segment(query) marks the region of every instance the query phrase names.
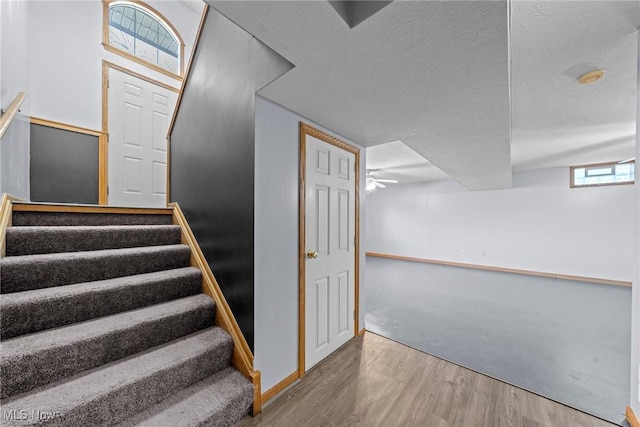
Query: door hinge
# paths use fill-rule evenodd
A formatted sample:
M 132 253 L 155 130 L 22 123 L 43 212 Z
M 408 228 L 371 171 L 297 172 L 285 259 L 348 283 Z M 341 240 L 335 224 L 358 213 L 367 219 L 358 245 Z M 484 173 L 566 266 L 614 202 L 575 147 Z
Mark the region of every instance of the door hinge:
M 106 194 L 109 195 L 109 188 L 111 187 L 107 186 L 106 190 Z

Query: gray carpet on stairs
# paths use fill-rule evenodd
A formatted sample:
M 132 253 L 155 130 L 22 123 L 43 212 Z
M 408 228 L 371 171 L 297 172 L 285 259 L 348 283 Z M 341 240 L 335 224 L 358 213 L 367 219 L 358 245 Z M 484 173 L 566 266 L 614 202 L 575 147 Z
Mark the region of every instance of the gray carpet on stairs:
M 184 245 L 167 245 L 161 246 L 66 253 L 33 255 L 17 257 L 7 257 L 0 259 L 0 265 L 2 277 L 0 292 L 5 293 L 30 290 L 63 285 L 107 279 L 185 267 L 189 266 L 190 252 L 189 246 Z
M 176 225 L 145 226 L 109 226 L 103 227 L 89 226 L 75 227 L 71 226 L 49 227 L 34 226 L 30 227 L 20 227 L 12 226 L 7 230 L 6 239 L 6 256 L 15 256 L 39 254 L 98 250 L 179 244 L 181 235 L 180 227 Z
M 215 314 L 215 303 L 206 295 L 200 294 L 165 303 L 126 312 L 89 321 L 3 341 L 0 357 L 0 367 L 1 399 L 32 389 L 141 351 L 170 341 L 213 325 Z
M 112 425 L 128 418 L 165 399 L 175 393 L 225 368 L 230 366 L 233 342 L 230 336 L 220 328 L 214 327 L 172 342 L 120 360 L 87 372 L 3 401 L 3 410 L 26 410 L 30 415 L 32 410 L 51 415 L 47 426 L 82 427 L 100 425 Z M 22 426 L 31 424 L 8 420 L 3 426 Z
M 175 394 L 156 405 L 118 425 L 118 427 L 129 427 L 138 426 L 151 427 L 184 425 L 195 426 L 220 427 L 227 426 L 230 420 L 238 420 L 250 413 L 253 401 L 253 384 L 238 371 L 232 368 L 227 368 L 207 378 L 180 392 Z
M 99 226 L 122 225 L 172 225 L 172 215 L 113 214 L 107 213 L 79 213 L 57 212 L 14 212 L 12 216 L 12 226 Z
M 0 297 L 0 337 L 4 339 L 79 322 L 168 301 L 200 293 L 202 278 L 200 270 L 191 267 L 190 267 L 78 284 L 5 294 Z
M 147 215 L 91 213 L 13 212 L 13 225 L 7 229 L 7 257 L 0 259 L 0 401 L 2 408 L 0 426 L 50 425 L 55 426 L 109 426 L 117 424 L 155 426 L 232 426 L 249 413 L 253 400 L 253 383 L 232 366 L 233 340 L 223 329 L 214 326 L 216 307 L 212 299 L 202 293 L 202 273 L 190 265 L 190 247 L 181 244 L 181 230 L 172 223 L 172 215 Z

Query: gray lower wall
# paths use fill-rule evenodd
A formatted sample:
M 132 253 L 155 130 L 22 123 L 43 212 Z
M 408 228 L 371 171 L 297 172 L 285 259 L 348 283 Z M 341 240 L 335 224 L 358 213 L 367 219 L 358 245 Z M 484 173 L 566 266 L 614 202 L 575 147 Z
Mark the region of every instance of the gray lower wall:
M 614 422 L 620 423 L 629 397 L 631 310 L 631 289 L 625 287 L 413 262 L 370 257 L 368 261 L 368 275 L 366 326 L 368 330 L 444 359 Z M 563 424 L 558 421 L 549 425 L 583 426 L 576 423 Z
M 31 201 L 38 202 L 93 204 L 99 204 L 99 137 L 35 124 L 31 124 L 30 189 Z
M 208 262 L 251 348 L 253 349 L 254 323 L 254 157 L 255 95 L 257 91 L 293 67 L 286 60 L 212 8 L 208 14 L 197 49 L 193 57 L 191 72 L 186 82 L 170 142 L 170 200 L 179 203 Z
M 357 144 L 297 114 L 261 97 L 256 97 L 255 135 L 255 288 L 255 367 L 262 372 L 262 392 L 268 390 L 298 369 L 298 229 L 299 127 L 300 120 L 359 148 Z M 365 152 L 362 148 L 360 160 L 360 249 L 360 327 L 364 329 L 364 311 L 363 296 L 366 288 L 364 249 L 366 245 L 364 226 L 365 222 Z

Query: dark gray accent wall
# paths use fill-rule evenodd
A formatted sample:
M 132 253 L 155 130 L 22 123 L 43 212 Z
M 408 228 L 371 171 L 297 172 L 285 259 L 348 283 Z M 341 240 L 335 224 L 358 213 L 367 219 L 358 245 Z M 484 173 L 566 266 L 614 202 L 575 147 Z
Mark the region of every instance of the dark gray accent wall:
M 89 204 L 98 204 L 99 176 L 99 137 L 40 125 L 31 124 L 30 189 L 31 201 L 38 202 L 55 202 Z
M 171 136 L 170 173 L 170 200 L 179 203 L 251 348 L 253 349 L 254 313 L 254 181 L 255 147 L 255 93 L 292 68 L 292 64 L 212 8 L 208 14 L 195 55 Z

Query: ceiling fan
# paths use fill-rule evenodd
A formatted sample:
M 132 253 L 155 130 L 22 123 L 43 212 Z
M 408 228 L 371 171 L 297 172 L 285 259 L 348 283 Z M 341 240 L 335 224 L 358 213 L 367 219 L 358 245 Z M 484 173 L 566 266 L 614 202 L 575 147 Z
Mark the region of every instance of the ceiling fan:
M 386 188 L 386 185 L 383 183 L 398 183 L 398 180 L 388 179 L 381 179 L 375 178 L 373 169 L 372 170 L 367 171 L 366 188 L 367 192 L 371 192 L 376 188 Z

